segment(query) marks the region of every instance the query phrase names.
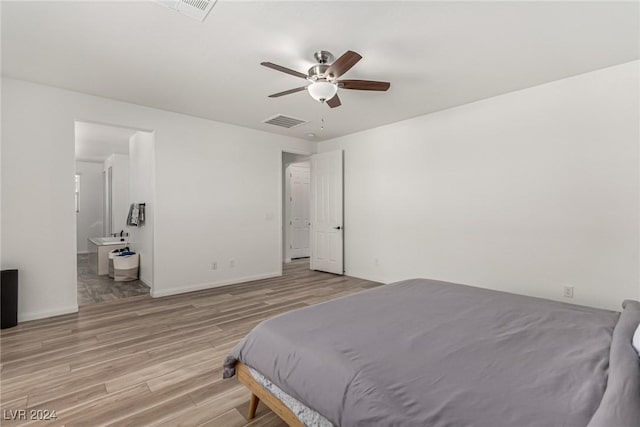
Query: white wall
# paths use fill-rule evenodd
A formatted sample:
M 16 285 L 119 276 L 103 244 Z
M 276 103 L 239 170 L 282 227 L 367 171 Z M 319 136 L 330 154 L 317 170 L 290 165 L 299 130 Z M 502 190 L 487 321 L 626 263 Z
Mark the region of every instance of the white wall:
M 2 268 L 21 268 L 19 319 L 24 320 L 77 310 L 76 285 L 76 243 L 74 197 L 74 120 L 90 121 L 155 131 L 156 183 L 153 294 L 159 296 L 280 274 L 281 226 L 279 219 L 281 204 L 281 150 L 312 152 L 316 145 L 305 141 L 145 107 L 7 78 L 2 78 Z M 211 261 L 218 261 L 218 270 L 210 270 Z M 230 258 L 236 259 L 236 268 L 229 268 Z
M 108 168 L 112 167 L 112 193 L 111 197 L 112 209 L 112 229 L 111 234 L 119 233 L 126 230 L 126 221 L 129 210 L 129 156 L 121 154 L 113 154 L 104 161 L 104 171 L 107 172 Z
M 319 144 L 319 151 L 345 149 L 345 229 L 347 274 L 387 282 L 414 277 L 425 277 L 561 300 L 563 283 L 575 286 L 575 303 L 617 309 L 624 298 L 639 299 L 639 148 L 638 61 L 636 61 L 351 135 Z
M 103 235 L 103 202 L 104 198 L 103 163 L 76 161 L 76 173 L 80 175 L 80 207 L 79 211 L 76 215 L 77 245 L 77 253 L 88 253 L 87 239 L 91 237 L 99 237 Z
M 129 151 L 129 203 L 145 203 L 145 223 L 137 227 L 129 226 L 127 230 L 130 234 L 130 248 L 140 254 L 140 279 L 149 286 L 153 287 L 153 241 L 154 225 L 155 177 L 154 137 L 152 132 L 137 132 L 130 138 Z
M 76 223 L 74 201 L 74 176 L 75 166 L 73 117 L 56 108 L 55 100 L 49 99 L 34 87 L 30 87 L 2 78 L 2 162 L 1 166 L 2 184 L 2 269 L 19 268 L 19 320 L 77 311 L 76 284 Z

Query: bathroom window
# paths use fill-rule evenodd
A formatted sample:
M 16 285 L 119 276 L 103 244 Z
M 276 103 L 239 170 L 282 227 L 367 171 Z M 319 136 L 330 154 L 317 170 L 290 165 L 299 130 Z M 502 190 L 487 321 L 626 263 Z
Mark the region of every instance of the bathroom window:
M 80 175 L 76 173 L 75 178 L 75 212 L 79 214 L 80 208 Z

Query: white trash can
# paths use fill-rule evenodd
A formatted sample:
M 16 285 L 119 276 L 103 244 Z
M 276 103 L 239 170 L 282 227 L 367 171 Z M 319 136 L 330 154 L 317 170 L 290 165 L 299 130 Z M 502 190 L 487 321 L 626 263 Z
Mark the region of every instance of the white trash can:
M 121 256 L 116 256 L 113 258 L 114 272 L 114 281 L 132 281 L 138 279 L 139 263 L 139 253 L 134 253 L 136 254 Z
M 108 255 L 108 274 L 109 278 L 114 278 L 114 266 L 113 259 L 119 255 L 120 249 L 117 249 L 110 251 Z

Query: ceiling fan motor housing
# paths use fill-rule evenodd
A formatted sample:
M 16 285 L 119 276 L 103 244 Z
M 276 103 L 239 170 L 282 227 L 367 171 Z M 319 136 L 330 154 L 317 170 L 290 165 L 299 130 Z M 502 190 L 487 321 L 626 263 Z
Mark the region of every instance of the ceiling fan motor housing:
M 321 50 L 314 53 L 314 57 L 318 63 L 318 64 L 311 67 L 308 71 L 308 79 L 312 81 L 323 80 L 331 80 L 330 76 L 325 76 L 325 72 L 330 67 L 329 63 L 333 61 L 334 57 L 330 52 Z
M 322 80 L 327 78 L 328 77 L 324 75 L 325 71 L 329 68 L 329 65 L 325 64 L 319 64 L 312 66 L 308 71 L 308 79 L 312 81 Z

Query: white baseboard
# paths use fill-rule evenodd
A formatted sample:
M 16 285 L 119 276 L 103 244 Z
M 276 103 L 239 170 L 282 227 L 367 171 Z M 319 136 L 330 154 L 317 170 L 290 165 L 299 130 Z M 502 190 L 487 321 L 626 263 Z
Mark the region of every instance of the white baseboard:
M 78 305 L 61 308 L 36 312 L 18 313 L 18 321 L 19 323 L 27 321 L 34 320 L 51 317 L 78 312 L 78 306 Z
M 153 289 L 152 283 L 151 283 L 145 279 L 144 279 L 141 277 L 140 276 L 138 280 L 151 289 Z
M 277 272 L 269 273 L 259 275 L 242 277 L 229 280 L 210 283 L 197 284 L 171 288 L 162 290 L 151 290 L 151 296 L 155 298 L 203 290 L 216 288 L 230 285 L 271 278 L 282 276 L 281 270 Z

